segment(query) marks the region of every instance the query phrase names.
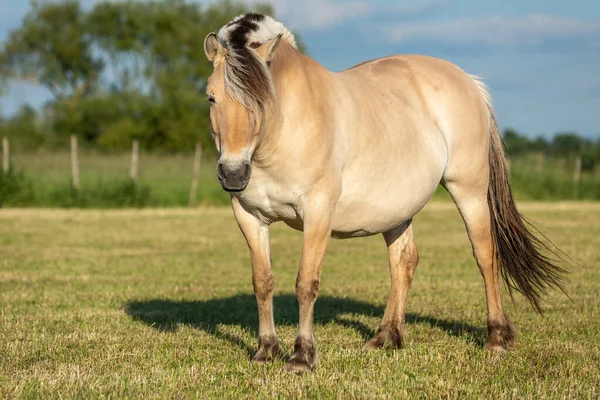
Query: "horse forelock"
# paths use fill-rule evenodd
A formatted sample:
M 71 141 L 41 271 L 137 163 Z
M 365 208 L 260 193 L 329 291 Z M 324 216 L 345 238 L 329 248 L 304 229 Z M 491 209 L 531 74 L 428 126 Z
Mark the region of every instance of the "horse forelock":
M 281 34 L 295 49 L 296 45 L 293 34 L 281 23 L 268 16 L 254 13 L 246 13 L 235 18 L 219 30 L 218 35 L 220 41 L 227 50 L 226 53 L 224 71 L 226 92 L 231 98 L 244 106 L 249 112 L 252 125 L 256 124 L 260 116 L 264 112 L 266 104 L 274 98 L 274 86 L 267 66 L 252 50 Z
M 246 48 L 242 48 L 235 51 L 228 51 L 226 57 L 224 68 L 225 91 L 235 101 L 241 104 L 248 110 L 251 124 L 254 127 L 263 113 L 267 104 L 274 96 L 274 90 L 273 83 L 267 68 L 252 51 Z

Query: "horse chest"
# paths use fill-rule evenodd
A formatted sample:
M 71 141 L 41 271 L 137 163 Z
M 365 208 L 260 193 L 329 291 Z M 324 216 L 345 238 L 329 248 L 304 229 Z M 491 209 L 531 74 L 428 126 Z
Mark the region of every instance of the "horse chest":
M 275 180 L 260 176 L 257 174 L 251 180 L 246 190 L 236 195 L 243 207 L 249 212 L 264 223 L 268 224 L 279 221 L 283 221 L 292 227 L 300 230 L 302 226 L 302 219 L 301 198 L 298 192 L 286 185 L 280 184 Z

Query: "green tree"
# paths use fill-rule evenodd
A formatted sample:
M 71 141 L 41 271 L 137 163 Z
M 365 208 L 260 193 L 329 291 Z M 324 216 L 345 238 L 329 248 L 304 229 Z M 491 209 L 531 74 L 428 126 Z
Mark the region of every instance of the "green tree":
M 208 150 L 212 148 L 208 127 L 208 108 L 204 93 L 207 78 L 212 71 L 212 66 L 206 59 L 203 48 L 204 37 L 210 32 L 216 31 L 233 17 L 249 10 L 247 5 L 227 0 L 204 6 L 191 0 L 159 0 L 101 1 L 86 11 L 77 0 L 65 0 L 56 2 L 33 3 L 21 26 L 11 33 L 0 55 L 0 73 L 11 79 L 28 79 L 43 85 L 54 94 L 54 98 L 46 108 L 45 116 L 57 135 L 78 134 L 86 143 L 111 148 L 128 148 L 133 138 L 140 139 L 143 147 L 150 149 L 164 149 L 174 151 L 193 149 L 195 141 L 200 140 Z M 256 5 L 252 10 L 272 15 L 274 10 L 269 5 Z
M 37 113 L 35 109 L 28 105 L 23 105 L 12 117 L 0 119 L 0 137 L 6 136 L 10 139 L 11 143 L 19 149 L 34 149 L 39 147 L 46 139 Z
M 561 133 L 557 133 L 554 137 L 552 144 L 552 150 L 555 155 L 564 156 L 568 156 L 576 154 L 580 154 L 589 144 L 587 141 L 575 133 L 571 132 L 565 132 Z
M 527 137 L 518 133 L 516 130 L 508 128 L 504 131 L 503 136 L 503 140 L 506 152 L 511 156 L 516 156 L 524 154 L 530 151 L 532 147 L 531 143 Z
M 102 61 L 94 55 L 91 44 L 85 32 L 85 16 L 77 0 L 66 0 L 59 3 L 52 3 L 32 1 L 30 10 L 24 18 L 21 27 L 11 33 L 5 43 L 1 58 L 3 75 L 8 76 L 13 79 L 25 79 L 43 85 L 57 98 L 69 98 L 75 95 L 84 95 L 92 91 L 97 77 L 103 66 Z

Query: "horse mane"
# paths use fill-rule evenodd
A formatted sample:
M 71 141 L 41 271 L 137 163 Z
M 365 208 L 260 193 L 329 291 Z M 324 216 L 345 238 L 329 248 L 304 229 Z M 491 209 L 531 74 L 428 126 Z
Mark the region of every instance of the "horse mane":
M 253 127 L 257 124 L 259 119 L 263 114 L 268 103 L 273 100 L 275 92 L 273 82 L 267 64 L 252 50 L 281 34 L 293 47 L 297 48 L 293 34 L 281 23 L 268 16 L 254 13 L 246 13 L 235 18 L 219 30 L 218 35 L 219 39 L 226 50 L 224 70 L 225 91 L 235 101 L 241 104 L 249 111 L 250 121 Z

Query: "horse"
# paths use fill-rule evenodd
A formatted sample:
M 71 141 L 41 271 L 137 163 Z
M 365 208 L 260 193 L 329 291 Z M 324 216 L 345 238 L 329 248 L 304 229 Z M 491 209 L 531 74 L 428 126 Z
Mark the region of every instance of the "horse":
M 421 55 L 398 55 L 367 61 L 340 72 L 331 72 L 298 50 L 293 34 L 280 22 L 263 14 L 245 13 L 205 38 L 204 51 L 214 70 L 206 82 L 211 137 L 218 153 L 216 169 L 221 187 L 230 193 L 233 213 L 248 246 L 252 265 L 252 281 L 258 309 L 258 349 L 252 361 L 259 363 L 285 358 L 287 371 L 298 372 L 310 371 L 318 366 L 318 353 L 313 327 L 314 307 L 318 294 L 323 261 L 330 238 L 354 238 L 381 233 L 388 247 L 391 287 L 383 318 L 373 338 L 363 346 L 367 351 L 389 346 L 402 349 L 406 303 L 419 257 L 413 236 L 412 220 L 441 184 L 449 193 L 462 216 L 477 264 L 483 277 L 487 302 L 487 349 L 498 353 L 515 346 L 515 330 L 503 309 L 499 274 L 511 293 L 520 291 L 540 314 L 542 296 L 553 287 L 561 288 L 562 268 L 544 254 L 546 244 L 534 236 L 516 207 L 509 183 L 509 173 L 498 126 L 489 91 L 481 79 L 444 60 Z M 303 233 L 301 258 L 295 288 L 299 309 L 298 331 L 291 357 L 287 355 L 277 337 L 273 314 L 274 279 L 270 259 L 269 226 L 278 220 Z

